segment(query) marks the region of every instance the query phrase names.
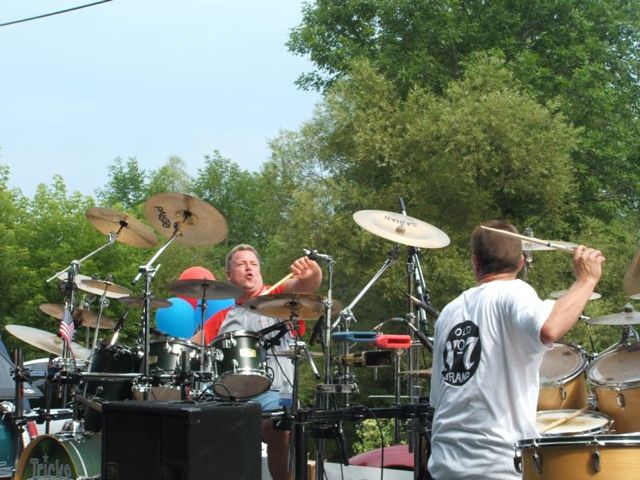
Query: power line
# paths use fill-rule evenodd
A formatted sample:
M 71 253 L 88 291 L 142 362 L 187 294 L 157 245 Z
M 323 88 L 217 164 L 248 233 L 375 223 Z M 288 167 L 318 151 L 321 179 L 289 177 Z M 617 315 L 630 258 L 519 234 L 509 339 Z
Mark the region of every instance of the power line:
M 2 27 L 34 20 L 56 15 L 93 6 L 112 1 L 110 0 L 102 0 L 96 2 L 66 9 L 32 17 L 22 19 L 4 23 L 0 24 L 0 27 Z

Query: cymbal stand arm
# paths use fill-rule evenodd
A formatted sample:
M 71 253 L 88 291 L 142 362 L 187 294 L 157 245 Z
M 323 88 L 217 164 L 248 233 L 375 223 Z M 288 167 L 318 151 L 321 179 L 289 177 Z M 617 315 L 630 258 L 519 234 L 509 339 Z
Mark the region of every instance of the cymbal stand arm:
M 108 306 L 109 302 L 106 296 L 107 290 L 106 287 L 103 293 L 100 298 L 99 303 L 98 318 L 97 316 L 96 324 L 93 341 L 91 348 L 90 359 L 88 370 L 91 371 L 92 364 L 93 360 L 93 355 L 95 351 L 98 339 L 100 323 L 105 306 Z
M 397 257 L 399 246 L 397 245 L 388 253 L 388 257 L 382 266 L 374 276 L 354 299 L 340 314 L 339 318 L 335 321 L 331 327 L 331 330 L 334 330 L 344 318 L 355 321 L 355 319 L 351 313 L 352 309 L 377 280 L 395 261 Z M 344 312 L 348 315 L 343 315 Z
M 74 274 L 78 273 L 79 267 L 82 263 L 94 255 L 111 245 L 116 241 L 117 236 L 114 232 L 108 233 L 108 238 L 107 243 L 99 247 L 95 250 L 91 252 L 84 257 L 79 260 L 75 260 L 71 261 L 69 266 L 62 270 L 58 272 L 46 280 L 46 283 L 49 283 L 64 273 L 73 270 Z

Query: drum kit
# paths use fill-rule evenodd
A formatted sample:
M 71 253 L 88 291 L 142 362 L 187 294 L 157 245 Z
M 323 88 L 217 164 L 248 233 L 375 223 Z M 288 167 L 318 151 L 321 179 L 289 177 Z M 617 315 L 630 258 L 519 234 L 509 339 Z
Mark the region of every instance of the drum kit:
M 95 330 L 93 340 L 85 347 L 64 337 L 62 327 L 58 335 L 23 325 L 7 325 L 9 333 L 28 344 L 56 356 L 44 376 L 45 386 L 63 396 L 63 404 L 72 406 L 72 416 L 62 432 L 38 437 L 17 455 L 16 479 L 25 479 L 50 467 L 54 453 L 62 476 L 89 477 L 100 469 L 101 413 L 103 402 L 129 400 L 167 400 L 172 401 L 249 400 L 270 388 L 273 377 L 266 360 L 271 353 L 294 363 L 293 398 L 287 417 L 297 419 L 299 363 L 306 357 L 320 382 L 316 385 L 316 412 L 304 411 L 304 419 L 291 433 L 296 452 L 296 477 L 305 464 L 300 439 L 305 424 L 314 424 L 316 458 L 324 458 L 324 440 L 342 432 L 340 421 L 322 423 L 320 414 L 350 407 L 350 396 L 358 390 L 353 369 L 358 366 L 394 365 L 394 402 L 399 407 L 405 398 L 410 406 L 424 406 L 420 380 L 430 377 L 430 365 L 421 365 L 423 349 L 433 350 L 427 326 L 440 313 L 433 307 L 421 266 L 422 249 L 444 248 L 451 242 L 439 228 L 407 215 L 401 198 L 400 213 L 375 210 L 357 211 L 352 218 L 362 229 L 394 244 L 384 264 L 345 308 L 332 295 L 334 258 L 305 249 L 308 256 L 327 266 L 327 296 L 304 293 L 269 294 L 245 302 L 242 307 L 252 312 L 280 320 L 269 332 L 234 331 L 222 334 L 206 345 L 203 331 L 196 341 L 168 336 L 151 327 L 151 311 L 172 305 L 168 300 L 153 297 L 152 281 L 159 268 L 158 259 L 173 242 L 193 246 L 215 245 L 227 237 L 227 223 L 221 214 L 206 202 L 184 194 L 166 193 L 152 196 L 144 205 L 145 220 L 167 240 L 145 265 L 140 266 L 132 284 L 143 281 L 140 296 L 108 279 L 93 278 L 79 273 L 83 262 L 117 241 L 134 247 L 153 248 L 159 243 L 151 228 L 130 215 L 106 208 L 91 208 L 85 213 L 89 222 L 107 237 L 107 243 L 46 280 L 61 282 L 65 295 L 63 304 L 43 303 L 39 310 L 60 322 Z M 587 453 L 594 471 L 611 458 L 617 458 L 619 448 L 632 448 L 638 440 L 630 433 L 640 431 L 640 420 L 634 415 L 638 407 L 640 344 L 632 325 L 640 323 L 640 314 L 628 309 L 620 313 L 587 320 L 592 325 L 619 325 L 625 330 L 620 342 L 594 357 L 574 345 L 556 342 L 545 356 L 541 367 L 538 423 L 545 436 L 516 444 L 516 459 L 526 478 L 552 478 L 541 471 L 563 472 L 565 457 Z M 367 332 L 352 331 L 354 307 L 399 256 L 400 245 L 407 246 L 407 316 L 393 319 L 405 324 L 408 337 L 381 334 L 386 321 Z M 200 300 L 239 298 L 244 292 L 233 284 L 207 279 L 192 279 L 169 282 L 167 292 Z M 141 308 L 139 341 L 133 348 L 117 342 L 127 314 L 116 320 L 102 314 L 110 298 L 128 308 Z M 297 329 L 299 319 L 315 323 L 309 344 L 319 337 L 323 353 L 310 352 L 304 341 L 291 341 L 289 350 L 269 351 L 274 339 L 266 334 Z M 424 469 L 428 431 L 421 416 L 398 410 L 393 436 L 399 440 L 399 417 L 409 418 L 410 443 L 415 444 L 415 465 Z M 542 241 L 528 235 L 522 240 L 529 266 L 532 250 L 574 251 L 575 243 Z M 19 355 L 15 370 L 16 390 L 41 374 L 24 368 Z M 640 291 L 640 269 L 633 263 L 624 289 Z M 81 294 L 99 298 L 97 313 L 77 298 Z M 376 349 L 354 357 L 353 346 L 369 341 Z M 30 417 L 18 407 L 12 418 L 21 428 Z M 323 356 L 323 376 L 318 372 L 312 358 Z M 45 413 L 38 413 L 38 419 L 56 420 L 48 405 Z M 109 341 L 99 341 L 98 332 L 113 331 Z M 317 463 L 316 478 L 323 478 L 323 464 Z M 551 294 L 557 299 L 567 292 L 557 290 Z M 597 466 L 594 451 L 602 455 Z M 535 465 L 544 457 L 544 469 Z M 16 405 L 23 404 L 17 392 Z M 203 308 L 201 326 L 206 317 Z

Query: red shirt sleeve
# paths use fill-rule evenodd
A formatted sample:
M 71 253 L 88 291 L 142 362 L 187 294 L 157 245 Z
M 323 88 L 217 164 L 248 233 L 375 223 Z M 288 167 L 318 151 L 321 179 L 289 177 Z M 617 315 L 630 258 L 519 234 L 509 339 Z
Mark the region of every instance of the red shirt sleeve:
M 229 311 L 233 306 L 231 306 L 217 312 L 205 322 L 204 331 L 205 329 L 205 343 L 208 344 L 217 337 L 221 326 Z

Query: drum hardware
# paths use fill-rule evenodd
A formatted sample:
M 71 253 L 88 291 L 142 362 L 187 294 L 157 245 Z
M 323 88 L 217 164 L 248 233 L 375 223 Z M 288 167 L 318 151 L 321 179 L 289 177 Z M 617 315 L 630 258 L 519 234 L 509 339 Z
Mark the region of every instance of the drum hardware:
M 149 377 L 149 353 L 150 315 L 152 299 L 151 282 L 161 265 L 154 266 L 155 262 L 174 241 L 185 245 L 200 246 L 216 244 L 223 240 L 227 233 L 227 227 L 225 219 L 215 208 L 203 201 L 187 195 L 175 193 L 153 195 L 145 204 L 145 216 L 151 225 L 156 227 L 168 240 L 158 250 L 146 264 L 139 267 L 138 273 L 131 282 L 134 284 L 144 277 L 142 310 L 141 319 L 143 352 L 142 359 L 142 373 L 144 377 Z M 144 389 L 144 399 L 148 400 L 148 390 Z M 202 341 L 202 354 L 204 359 L 204 341 Z

